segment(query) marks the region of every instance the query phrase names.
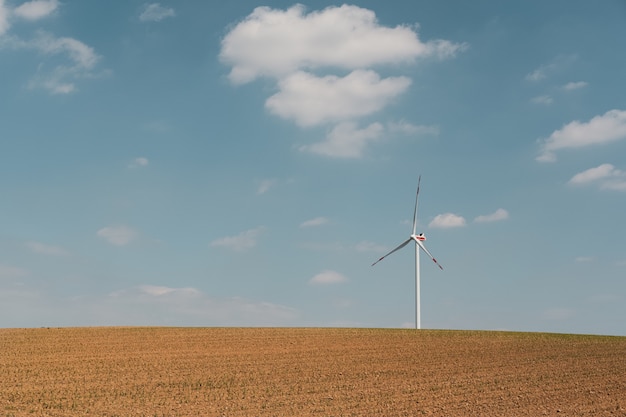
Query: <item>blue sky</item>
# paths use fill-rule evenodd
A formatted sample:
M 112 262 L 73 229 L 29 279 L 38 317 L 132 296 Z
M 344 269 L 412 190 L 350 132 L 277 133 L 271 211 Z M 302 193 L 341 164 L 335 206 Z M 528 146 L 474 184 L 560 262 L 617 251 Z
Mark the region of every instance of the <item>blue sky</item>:
M 307 2 L 169 2 L 69 0 L 0 1 L 0 327 L 125 325 L 413 327 L 414 323 L 413 252 L 407 247 L 371 268 L 371 263 L 409 237 L 418 175 L 422 174 L 418 229 L 427 235 L 426 245 L 444 268 L 422 261 L 422 328 L 495 329 L 626 335 L 626 246 L 623 239 L 626 202 L 626 4 L 622 1 L 558 1 L 544 2 L 360 1 L 346 5 L 324 1 Z

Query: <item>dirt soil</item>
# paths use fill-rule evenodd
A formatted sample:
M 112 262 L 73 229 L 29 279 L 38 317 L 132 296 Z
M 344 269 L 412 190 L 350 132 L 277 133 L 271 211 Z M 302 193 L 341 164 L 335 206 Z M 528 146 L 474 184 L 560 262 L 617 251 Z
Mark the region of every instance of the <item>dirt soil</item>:
M 626 416 L 626 337 L 608 337 L 525 333 L 367 329 L 115 328 L 57 328 L 51 329 L 0 329 L 0 416 L 420 416 Z

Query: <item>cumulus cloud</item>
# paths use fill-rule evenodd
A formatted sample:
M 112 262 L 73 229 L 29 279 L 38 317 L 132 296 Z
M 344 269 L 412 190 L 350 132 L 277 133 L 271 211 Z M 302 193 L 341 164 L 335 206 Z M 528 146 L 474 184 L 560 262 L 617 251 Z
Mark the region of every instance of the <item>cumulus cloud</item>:
M 35 0 L 23 3 L 19 6 L 12 9 L 6 5 L 5 0 L 0 0 L 0 36 L 8 32 L 10 28 L 12 18 L 22 19 L 30 21 L 35 21 L 46 17 L 52 14 L 58 7 L 58 0 Z
M 442 40 L 422 43 L 414 30 L 407 26 L 385 27 L 379 24 L 373 11 L 355 6 L 345 5 L 338 7 L 330 7 L 307 14 L 303 5 L 296 5 L 286 10 L 272 9 L 268 7 L 259 7 L 229 31 L 222 41 L 220 60 L 233 68 L 228 76 L 232 82 L 238 84 L 249 82 L 260 76 L 280 78 L 299 70 L 332 67 L 350 70 L 384 64 L 395 64 L 413 61 L 422 56 L 449 57 L 466 46 Z
M 137 232 L 133 229 L 129 227 L 121 225 L 123 226 L 111 226 L 105 227 L 97 231 L 97 236 L 103 238 L 109 243 L 113 245 L 120 246 L 125 246 L 132 242 L 137 236 Z
M 626 172 L 620 170 L 611 164 L 606 163 L 597 167 L 591 168 L 575 175 L 569 180 L 568 184 L 579 186 L 594 184 L 598 185 L 602 189 L 606 189 L 620 191 L 626 191 Z
M 31 288 L 15 281 L 12 286 L 0 287 L 0 300 L 5 311 L 11 311 L 10 315 L 3 317 L 3 324 L 10 327 L 63 326 L 223 326 L 241 327 L 262 326 L 299 326 L 300 312 L 295 308 L 263 300 L 257 300 L 240 297 L 217 297 L 192 287 L 171 287 L 149 284 L 119 289 L 106 294 L 93 294 L 63 298 Z M 14 281 L 26 273 L 18 271 L 9 271 Z M 3 277 L 3 267 L 0 263 L 0 281 Z
M 155 285 L 141 285 L 134 287 L 117 290 L 103 297 L 73 300 L 69 302 L 68 309 L 84 311 L 79 322 L 63 323 L 65 325 L 154 325 L 201 326 L 273 326 L 294 325 L 299 313 L 296 309 L 286 306 L 265 301 L 236 297 L 218 298 L 192 287 L 171 287 Z
M 211 244 L 212 247 L 221 247 L 237 251 L 244 251 L 255 247 L 260 236 L 266 229 L 265 227 L 262 226 L 242 232 L 237 235 L 224 237 L 214 240 Z
M 272 113 L 282 118 L 291 119 L 300 126 L 306 127 L 328 122 L 333 122 L 370 115 L 382 109 L 393 99 L 405 91 L 412 82 L 408 77 L 390 77 L 382 80 L 376 72 L 369 70 L 356 70 L 344 77 L 332 76 L 318 77 L 312 74 L 300 71 L 294 73 L 279 81 L 279 92 L 267 99 L 265 106 Z
M 59 4 L 57 0 L 34 0 L 32 1 L 26 2 L 17 7 L 13 10 L 13 14 L 18 17 L 31 21 L 40 19 L 48 16 L 54 12 L 58 7 Z
M 328 223 L 329 219 L 325 217 L 318 217 L 305 221 L 300 224 L 300 228 L 306 228 L 320 226 Z
M 413 27 L 406 26 L 386 27 L 379 24 L 373 11 L 355 6 L 333 6 L 307 13 L 303 5 L 296 5 L 286 10 L 259 7 L 230 30 L 222 40 L 220 55 L 221 62 L 232 67 L 228 77 L 233 84 L 245 84 L 261 77 L 275 81 L 277 92 L 266 100 L 265 106 L 269 113 L 293 122 L 303 128 L 332 123 L 339 124 L 356 121 L 382 110 L 408 89 L 412 82 L 407 76 L 392 76 L 383 78 L 371 68 L 383 65 L 387 66 L 415 62 L 418 58 L 433 57 L 441 59 L 452 57 L 468 46 L 444 40 L 421 41 Z M 379 124 L 372 124 L 364 130 L 339 126 L 322 142 L 298 149 L 332 157 L 361 158 L 365 147 L 380 136 L 371 129 L 380 129 Z M 395 127 L 415 132 L 415 126 L 406 123 Z
M 330 270 L 326 270 L 316 275 L 309 280 L 309 284 L 314 285 L 330 285 L 344 283 L 348 281 L 347 277 L 340 273 L 335 271 Z
M 491 222 L 495 222 L 505 220 L 509 218 L 509 214 L 507 210 L 500 208 L 493 213 L 486 215 L 477 216 L 474 220 L 474 222 L 481 223 Z
M 380 123 L 374 123 L 360 130 L 354 122 L 344 122 L 334 127 L 327 135 L 323 141 L 309 145 L 300 146 L 300 151 L 308 152 L 321 155 L 337 158 L 358 158 L 362 157 L 367 146 L 381 140 L 384 129 Z
M 175 12 L 173 8 L 167 8 L 162 6 L 158 3 L 153 3 L 151 4 L 145 4 L 139 17 L 139 20 L 143 22 L 158 22 L 168 17 L 175 17 Z
M 572 149 L 614 142 L 620 140 L 626 139 L 626 111 L 614 109 L 609 111 L 602 115 L 596 116 L 587 122 L 573 121 L 565 125 L 560 129 L 553 132 L 548 138 L 541 141 L 541 153 L 535 160 L 542 162 L 552 162 L 556 161 L 555 152 L 564 149 Z
M 462 227 L 466 225 L 466 220 L 461 216 L 451 213 L 438 214 L 428 225 L 431 228 L 449 228 Z
M 69 252 L 65 249 L 59 246 L 45 244 L 40 242 L 33 241 L 25 242 L 25 246 L 33 252 L 35 253 L 54 256 L 68 256 Z

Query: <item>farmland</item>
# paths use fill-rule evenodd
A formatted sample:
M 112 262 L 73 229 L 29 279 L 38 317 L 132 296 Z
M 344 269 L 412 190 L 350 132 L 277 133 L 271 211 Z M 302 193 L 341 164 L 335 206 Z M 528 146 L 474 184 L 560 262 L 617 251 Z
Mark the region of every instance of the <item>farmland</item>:
M 0 329 L 0 416 L 389 416 L 469 416 L 478 415 L 501 416 L 626 416 L 626 337 L 613 337 L 528 333 L 371 329 L 178 328 L 99 328 Z

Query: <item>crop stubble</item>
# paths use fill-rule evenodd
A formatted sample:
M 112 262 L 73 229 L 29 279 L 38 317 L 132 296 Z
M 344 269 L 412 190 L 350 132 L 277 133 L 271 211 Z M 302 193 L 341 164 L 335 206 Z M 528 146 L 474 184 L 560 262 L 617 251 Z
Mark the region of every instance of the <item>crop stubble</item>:
M 457 416 L 626 415 L 626 338 L 524 333 L 371 329 L 174 328 L 104 328 L 0 329 L 0 416 L 329 416 L 405 416 L 426 415 Z

